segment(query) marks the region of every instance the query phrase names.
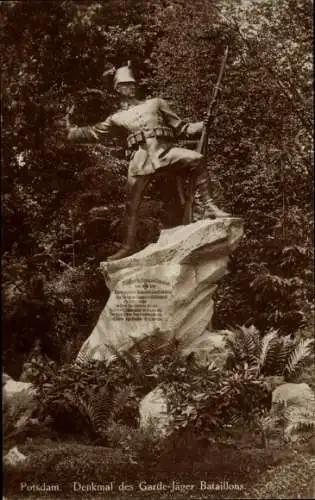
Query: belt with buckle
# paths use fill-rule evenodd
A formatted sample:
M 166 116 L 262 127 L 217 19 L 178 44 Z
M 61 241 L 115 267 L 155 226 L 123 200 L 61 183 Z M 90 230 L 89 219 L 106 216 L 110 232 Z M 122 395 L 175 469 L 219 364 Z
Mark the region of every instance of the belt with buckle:
M 162 137 L 170 139 L 174 139 L 174 132 L 172 128 L 166 127 L 158 127 L 148 130 L 142 130 L 129 135 L 127 138 L 127 144 L 128 148 L 132 148 L 146 141 L 147 138 L 157 138 Z

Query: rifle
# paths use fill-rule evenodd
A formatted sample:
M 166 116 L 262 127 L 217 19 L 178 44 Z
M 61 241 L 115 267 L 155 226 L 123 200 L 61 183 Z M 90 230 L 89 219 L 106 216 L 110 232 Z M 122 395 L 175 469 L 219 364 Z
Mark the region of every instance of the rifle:
M 207 121 L 203 128 L 201 136 L 197 148 L 197 152 L 198 152 L 204 155 L 204 165 L 206 165 L 207 157 L 207 151 L 209 132 L 210 119 L 212 114 L 212 110 L 219 90 L 223 75 L 228 55 L 228 45 L 225 50 L 218 77 L 208 109 L 205 121 Z

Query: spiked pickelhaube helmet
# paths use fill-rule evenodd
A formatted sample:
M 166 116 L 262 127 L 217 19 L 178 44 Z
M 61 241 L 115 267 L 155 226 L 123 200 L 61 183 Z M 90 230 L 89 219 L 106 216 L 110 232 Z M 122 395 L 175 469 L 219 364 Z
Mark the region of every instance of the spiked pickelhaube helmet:
M 114 89 L 116 90 L 118 84 L 123 83 L 136 83 L 136 81 L 133 74 L 130 61 L 129 60 L 127 66 L 124 66 L 117 69 L 114 76 Z
M 109 76 L 113 77 L 113 81 L 114 89 L 116 90 L 118 85 L 121 83 L 136 83 L 136 81 L 132 71 L 131 65 L 131 61 L 128 61 L 128 65 L 117 68 L 113 67 L 103 73 L 103 77 L 107 77 Z

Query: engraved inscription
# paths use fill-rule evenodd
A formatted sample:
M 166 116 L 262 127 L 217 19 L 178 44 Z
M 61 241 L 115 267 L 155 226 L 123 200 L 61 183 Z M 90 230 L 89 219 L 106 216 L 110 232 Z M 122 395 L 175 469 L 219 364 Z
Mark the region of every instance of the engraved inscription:
M 161 321 L 163 318 L 163 311 L 171 293 L 171 287 L 166 281 L 155 279 L 130 279 L 120 284 L 120 287 L 113 292 L 115 299 L 114 304 L 109 308 L 109 312 L 113 321 Z

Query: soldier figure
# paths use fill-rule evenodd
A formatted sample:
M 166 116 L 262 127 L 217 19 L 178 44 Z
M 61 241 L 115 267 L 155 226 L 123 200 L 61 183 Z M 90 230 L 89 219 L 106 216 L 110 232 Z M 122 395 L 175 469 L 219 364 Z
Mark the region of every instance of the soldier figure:
M 182 204 L 186 201 L 184 223 L 191 223 L 191 209 L 195 182 L 190 183 L 191 188 L 185 201 L 184 196 L 182 172 L 194 175 L 196 180 L 202 164 L 202 155 L 195 151 L 173 145 L 176 140 L 182 137 L 194 137 L 200 135 L 205 122 L 188 123 L 180 119 L 170 108 L 167 102 L 161 98 L 153 98 L 143 101 L 136 100 L 136 82 L 128 62 L 128 66 L 118 68 L 114 76 L 114 88 L 119 93 L 121 101 L 120 110 L 110 116 L 104 121 L 92 126 L 79 127 L 71 126 L 69 118 L 70 112 L 66 115 L 66 124 L 68 131 L 68 140 L 82 143 L 102 142 L 110 135 L 115 135 L 115 131 L 125 132 L 129 154 L 128 187 L 128 210 L 126 234 L 122 248 L 107 260 L 117 260 L 125 257 L 135 252 L 137 214 L 144 191 L 155 172 L 167 174 L 169 169 L 179 171 L 178 182 L 178 189 Z M 210 198 L 209 191 L 200 184 L 198 187 L 202 204 L 209 209 L 208 217 L 225 217 L 230 215 L 216 207 Z

